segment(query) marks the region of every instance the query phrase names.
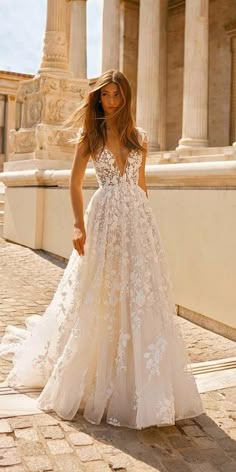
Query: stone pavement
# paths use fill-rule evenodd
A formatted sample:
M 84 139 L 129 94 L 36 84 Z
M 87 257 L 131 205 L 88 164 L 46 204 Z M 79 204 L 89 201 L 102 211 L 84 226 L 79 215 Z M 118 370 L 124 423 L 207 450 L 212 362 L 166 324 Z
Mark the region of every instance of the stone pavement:
M 61 421 L 55 413 L 29 415 L 0 419 L 0 468 L 6 472 L 21 472 L 25 471 L 102 472 L 116 471 L 125 472 L 236 472 L 236 387 L 222 389 L 201 394 L 206 413 L 194 419 L 177 421 L 175 426 L 157 428 L 153 427 L 138 431 L 109 425 L 104 422 L 97 426 L 89 423 L 79 414 L 71 421 Z M 35 251 L 0 239 L 0 337 L 3 333 L 7 324 L 22 325 L 25 318 L 34 313 L 42 314 L 50 301 L 62 275 L 65 263 L 40 251 Z M 236 343 L 201 328 L 179 317 L 179 320 L 192 362 L 196 362 L 236 356 Z M 0 380 L 3 381 L 11 366 L 9 362 L 0 360 Z M 34 393 L 27 393 L 33 397 Z

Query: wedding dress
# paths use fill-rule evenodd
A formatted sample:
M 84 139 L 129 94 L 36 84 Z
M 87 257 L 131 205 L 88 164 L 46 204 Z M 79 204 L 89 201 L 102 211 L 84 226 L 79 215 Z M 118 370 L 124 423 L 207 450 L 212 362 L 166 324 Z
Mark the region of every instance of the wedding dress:
M 26 319 L 26 329 L 8 325 L 0 346 L 0 356 L 10 355 L 14 364 L 6 380 L 9 386 L 16 388 L 20 386 L 41 387 L 42 391 L 37 399 L 37 406 L 44 411 L 54 411 L 63 419 L 71 419 L 80 411 L 88 422 L 99 424 L 103 418 L 110 424 L 140 429 L 153 425 L 161 426 L 175 424 L 175 420 L 197 416 L 203 412 L 202 402 L 189 364 L 189 360 L 178 323 L 166 258 L 157 222 L 145 193 L 138 184 L 138 175 L 143 155 L 138 149 L 130 151 L 122 174 L 111 151 L 106 147 L 100 150 L 93 162 L 99 186 L 93 195 L 84 213 L 86 233 L 85 255 L 80 257 L 74 248 L 53 298 L 43 315 L 33 315 Z M 138 127 L 141 142 L 147 141 L 146 132 Z

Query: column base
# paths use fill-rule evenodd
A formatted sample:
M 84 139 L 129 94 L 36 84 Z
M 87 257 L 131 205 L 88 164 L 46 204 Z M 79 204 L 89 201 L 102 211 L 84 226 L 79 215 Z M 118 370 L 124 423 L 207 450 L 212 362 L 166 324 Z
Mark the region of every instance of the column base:
M 208 140 L 206 139 L 202 139 L 186 138 L 182 138 L 179 140 L 179 144 L 176 149 L 176 150 L 187 149 L 197 148 L 204 147 L 208 147 Z

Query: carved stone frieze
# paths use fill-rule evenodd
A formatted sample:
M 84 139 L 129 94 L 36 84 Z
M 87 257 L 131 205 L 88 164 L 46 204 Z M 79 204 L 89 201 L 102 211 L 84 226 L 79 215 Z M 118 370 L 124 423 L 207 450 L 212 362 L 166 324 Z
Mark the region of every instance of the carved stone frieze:
M 44 115 L 46 124 L 47 123 L 52 123 L 57 124 L 61 123 L 74 111 L 75 107 L 73 102 L 63 98 L 57 98 L 51 97 L 53 98 L 48 98 L 47 102 L 47 106 L 45 108 L 45 115 Z
M 76 130 L 67 130 L 62 127 L 65 120 L 76 108 L 80 102 L 85 96 L 90 88 L 89 81 L 84 79 L 67 79 L 44 72 L 20 86 L 17 99 L 22 101 L 23 116 L 22 127 L 17 131 L 13 131 L 10 138 L 11 148 L 11 160 L 18 160 L 23 152 L 27 155 L 32 153 L 40 159 L 70 159 L 73 153 L 74 145 L 69 141 L 76 136 Z
M 18 89 L 17 94 L 17 100 L 20 101 L 24 101 L 28 95 L 39 92 L 40 86 L 40 77 L 38 76 L 37 78 L 37 76 L 32 79 L 27 81 L 25 81 L 21 82 Z
M 59 90 L 60 88 L 60 80 L 57 78 L 45 77 L 41 77 L 40 84 L 40 90 L 44 93 L 55 92 Z
M 24 153 L 22 152 L 29 153 L 35 151 L 36 143 L 35 130 L 27 130 L 22 130 L 16 131 L 11 129 L 10 134 L 10 152 L 13 153 Z
M 28 127 L 32 127 L 34 126 L 41 121 L 41 116 L 42 112 L 43 104 L 42 100 L 36 98 L 35 100 L 31 100 L 28 105 L 27 110 L 27 119 L 26 117 Z
M 35 126 L 41 122 L 51 124 L 61 124 L 78 105 L 78 104 L 85 96 L 89 88 L 89 84 L 87 80 L 71 79 L 64 79 L 48 75 L 42 74 L 42 76 L 38 76 L 20 86 L 19 91 L 17 96 L 17 100 L 23 102 L 23 121 L 22 126 L 27 129 Z
M 40 123 L 33 129 L 26 130 L 26 129 L 18 130 L 20 131 L 11 130 L 10 135 L 10 144 L 11 160 L 15 159 L 12 155 L 20 153 L 30 153 L 38 151 L 47 151 L 51 148 L 60 147 L 60 148 L 69 149 L 73 150 L 75 145 L 70 142 L 70 140 L 76 137 L 76 130 L 68 130 L 50 125 L 47 125 Z M 55 154 L 55 158 L 58 158 Z

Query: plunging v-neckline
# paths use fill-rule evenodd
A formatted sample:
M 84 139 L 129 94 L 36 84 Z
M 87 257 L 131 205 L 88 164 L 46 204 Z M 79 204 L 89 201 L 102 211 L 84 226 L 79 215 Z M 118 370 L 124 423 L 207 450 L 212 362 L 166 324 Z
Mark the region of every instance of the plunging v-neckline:
M 115 168 L 117 169 L 120 176 L 120 177 L 124 177 L 126 170 L 130 154 L 131 154 L 132 150 L 129 151 L 124 165 L 123 173 L 121 173 L 121 171 L 118 165 L 118 163 L 113 152 L 106 146 L 104 148 L 113 158 L 115 162 Z

